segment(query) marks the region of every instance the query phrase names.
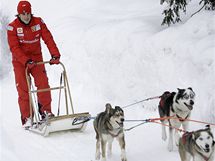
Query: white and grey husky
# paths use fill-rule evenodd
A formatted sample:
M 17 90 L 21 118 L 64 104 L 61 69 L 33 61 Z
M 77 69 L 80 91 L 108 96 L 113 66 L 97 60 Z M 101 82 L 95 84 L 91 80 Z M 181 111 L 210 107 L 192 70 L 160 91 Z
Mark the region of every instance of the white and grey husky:
M 116 138 L 119 142 L 121 149 L 121 160 L 123 161 L 127 161 L 125 150 L 125 142 L 123 128 L 124 117 L 124 113 L 122 109 L 118 106 L 117 106 L 114 108 L 112 108 L 110 104 L 106 104 L 106 109 L 105 111 L 98 114 L 93 123 L 96 134 L 96 160 L 99 160 L 100 158 L 101 153 L 100 152 L 100 147 L 101 145 L 102 157 L 102 161 L 105 161 L 106 159 L 106 145 L 108 142 L 108 155 L 111 156 L 112 146 L 113 139 Z
M 193 132 L 186 133 L 180 138 L 179 143 L 179 152 L 181 159 L 181 161 L 190 161 L 192 157 L 193 159 L 193 161 L 214 161 L 214 157 L 215 145 L 214 137 L 209 126 L 208 125 L 205 129 L 201 129 Z
M 180 137 L 178 131 L 174 129 L 175 128 L 182 128 L 180 127 L 182 126 L 185 131 L 187 131 L 188 125 L 188 121 L 185 119 L 189 119 L 191 114 L 191 111 L 193 108 L 194 103 L 195 95 L 194 91 L 190 87 L 186 89 L 179 89 L 178 87 L 178 93 L 174 92 L 170 93 L 171 92 L 165 92 L 161 97 L 161 99 L 158 107 L 159 111 L 160 117 L 167 117 L 171 116 L 173 118 L 169 119 L 163 120 L 161 122 L 166 124 L 168 123 L 170 127 L 169 131 L 169 135 L 168 150 L 171 151 L 173 150 L 173 130 L 175 130 L 175 137 L 176 145 L 178 145 L 178 141 Z M 165 126 L 162 126 L 162 139 L 165 140 L 167 139 L 166 131 Z

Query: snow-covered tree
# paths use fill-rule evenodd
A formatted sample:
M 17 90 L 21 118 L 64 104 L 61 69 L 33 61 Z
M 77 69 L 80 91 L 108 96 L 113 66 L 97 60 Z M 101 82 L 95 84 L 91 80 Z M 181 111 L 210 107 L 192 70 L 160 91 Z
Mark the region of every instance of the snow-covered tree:
M 205 7 L 206 10 L 215 10 L 215 0 L 201 0 L 199 4 L 202 4 L 203 3 Z
M 187 0 L 161 0 L 160 2 L 162 5 L 165 1 L 166 2 L 168 6 L 166 8 L 163 12 L 162 14 L 164 14 L 164 18 L 162 22 L 162 25 L 168 25 L 176 23 L 181 21 L 180 16 L 180 12 L 186 12 Z M 215 0 L 202 0 L 198 3 L 201 5 L 203 4 L 203 5 L 198 11 L 193 14 L 192 15 L 191 17 L 200 11 L 204 8 L 207 10 L 215 10 Z
M 9 18 L 6 14 L 5 16 L 1 10 L 0 12 L 0 79 L 2 79 L 6 73 L 10 70 L 10 58 L 11 60 L 9 53 L 10 53 L 9 50 L 7 40 L 7 36 L 6 32 L 7 30 L 7 26 L 9 22 Z
M 166 9 L 164 10 L 162 14 L 164 14 L 164 18 L 162 24 L 163 25 L 167 24 L 169 26 L 172 22 L 173 24 L 178 22 L 181 21 L 180 16 L 180 12 L 186 12 L 186 7 L 187 3 L 186 0 L 169 0 L 167 1 L 166 1 L 168 5 Z M 161 4 L 163 4 L 164 0 L 161 0 Z

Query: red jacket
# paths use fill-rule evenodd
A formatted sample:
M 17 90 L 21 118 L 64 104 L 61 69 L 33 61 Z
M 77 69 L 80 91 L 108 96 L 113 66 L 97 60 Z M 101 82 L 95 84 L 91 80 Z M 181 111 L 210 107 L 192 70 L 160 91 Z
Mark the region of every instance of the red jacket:
M 26 25 L 19 20 L 19 18 L 17 18 L 12 22 L 8 25 L 7 33 L 9 46 L 12 53 L 12 57 L 13 61 L 18 61 L 24 65 L 25 65 L 28 60 L 31 59 L 36 61 L 38 61 L 33 58 L 39 57 L 42 58 L 41 46 L 40 41 L 41 37 L 47 46 L 51 55 L 51 56 L 60 57 L 60 54 L 51 34 L 46 25 L 41 18 L 32 16 L 32 18 L 30 22 L 30 24 Z

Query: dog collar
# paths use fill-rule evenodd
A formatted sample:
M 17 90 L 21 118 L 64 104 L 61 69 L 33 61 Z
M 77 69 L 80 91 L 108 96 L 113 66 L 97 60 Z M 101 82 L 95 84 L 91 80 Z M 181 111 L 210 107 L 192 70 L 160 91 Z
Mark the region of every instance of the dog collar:
M 186 120 L 184 119 L 187 119 L 189 117 L 189 113 L 185 118 L 180 117 L 178 114 L 175 114 L 175 115 L 179 120 L 180 121 L 182 122 Z M 173 113 L 176 113 L 176 111 L 173 107 L 172 105 L 171 109 Z M 184 111 L 180 110 L 177 108 L 178 111 L 182 112 Z
M 107 120 L 107 124 L 108 122 L 107 127 L 109 130 L 107 131 L 112 130 L 113 130 L 113 128 L 110 122 Z
M 117 128 L 118 129 L 113 129 L 113 128 L 110 122 L 107 120 L 108 125 L 107 126 L 108 130 L 107 130 L 110 135 L 114 137 L 117 137 L 119 134 L 121 130 L 121 127 Z M 114 133 L 110 130 L 119 130 L 116 135 L 115 133 Z
M 185 121 L 189 116 L 189 114 L 184 118 L 183 118 L 176 114 L 176 116 L 179 120 L 181 122 Z
M 182 143 L 185 144 L 186 144 L 187 139 L 185 138 L 189 138 L 192 137 L 193 132 L 185 132 L 182 136 Z

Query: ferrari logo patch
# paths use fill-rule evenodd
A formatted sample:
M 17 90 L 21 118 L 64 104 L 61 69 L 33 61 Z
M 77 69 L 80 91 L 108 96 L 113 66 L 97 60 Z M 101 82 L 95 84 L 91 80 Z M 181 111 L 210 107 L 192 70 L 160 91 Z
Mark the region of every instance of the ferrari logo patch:
M 39 24 L 31 27 L 32 32 L 35 32 L 40 30 L 41 29 Z
M 23 33 L 23 28 L 17 28 L 17 32 L 18 34 Z

